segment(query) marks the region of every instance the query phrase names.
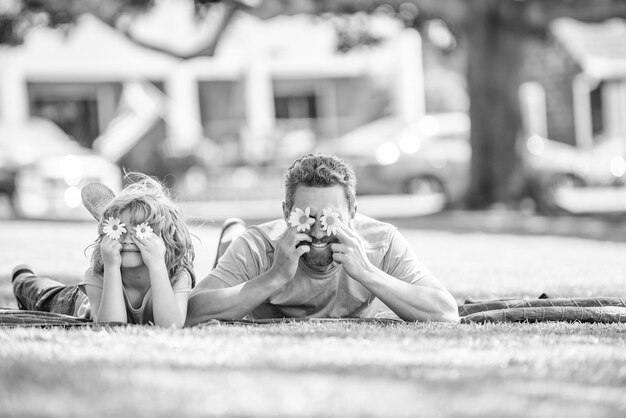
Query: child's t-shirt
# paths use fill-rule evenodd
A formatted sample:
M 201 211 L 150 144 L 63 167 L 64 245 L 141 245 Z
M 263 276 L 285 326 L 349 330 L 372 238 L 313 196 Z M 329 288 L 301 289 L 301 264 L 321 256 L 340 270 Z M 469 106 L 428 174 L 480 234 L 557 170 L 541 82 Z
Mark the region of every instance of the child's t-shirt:
M 123 289 L 124 299 L 128 317 L 128 322 L 135 324 L 154 324 L 152 293 L 150 287 L 144 296 L 140 306 L 132 306 L 125 289 Z M 189 293 L 192 288 L 192 279 L 190 273 L 185 269 L 181 269 L 171 282 L 172 288 L 174 293 Z M 82 291 L 85 292 L 84 285 L 92 285 L 101 289 L 103 288 L 103 275 L 95 273 L 92 268 L 88 268 L 84 273 L 83 280 L 78 284 Z M 81 309 L 88 309 L 87 305 Z M 83 317 L 87 315 L 83 314 Z

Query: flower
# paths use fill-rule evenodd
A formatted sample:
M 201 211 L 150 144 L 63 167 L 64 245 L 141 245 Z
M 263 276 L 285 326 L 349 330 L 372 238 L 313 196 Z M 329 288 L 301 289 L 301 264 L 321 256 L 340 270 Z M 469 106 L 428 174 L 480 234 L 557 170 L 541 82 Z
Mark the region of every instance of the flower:
M 343 228 L 343 226 L 340 215 L 337 213 L 332 211 L 331 209 L 326 208 L 322 210 L 323 214 L 320 219 L 322 225 L 322 229 L 325 230 L 328 236 L 335 235 L 339 229 Z
M 109 217 L 104 223 L 102 231 L 105 234 L 110 238 L 116 240 L 120 238 L 123 234 L 127 232 L 124 223 L 118 218 Z
M 148 238 L 153 231 L 153 230 L 150 225 L 144 222 L 144 223 L 139 224 L 134 227 L 137 238 L 141 240 L 146 239 Z
M 289 224 L 292 226 L 296 226 L 296 230 L 299 232 L 310 230 L 311 226 L 315 223 L 315 219 L 310 217 L 310 208 L 306 207 L 304 211 L 299 208 L 295 208 L 295 210 L 290 213 Z

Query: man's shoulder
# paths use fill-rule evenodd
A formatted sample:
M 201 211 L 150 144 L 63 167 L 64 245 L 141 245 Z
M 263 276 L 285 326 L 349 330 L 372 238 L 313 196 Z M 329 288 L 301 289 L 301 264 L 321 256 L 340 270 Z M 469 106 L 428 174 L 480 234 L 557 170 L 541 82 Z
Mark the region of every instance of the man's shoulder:
M 364 239 L 365 243 L 374 246 L 389 245 L 392 237 L 396 232 L 397 228 L 393 225 L 389 223 L 380 221 L 362 214 L 357 213 L 353 221 L 353 227 L 360 236 Z
M 273 247 L 275 242 L 277 242 L 286 229 L 286 222 L 282 219 L 278 219 L 271 221 L 256 225 L 250 226 L 246 232 L 248 236 L 256 241 L 264 242 Z

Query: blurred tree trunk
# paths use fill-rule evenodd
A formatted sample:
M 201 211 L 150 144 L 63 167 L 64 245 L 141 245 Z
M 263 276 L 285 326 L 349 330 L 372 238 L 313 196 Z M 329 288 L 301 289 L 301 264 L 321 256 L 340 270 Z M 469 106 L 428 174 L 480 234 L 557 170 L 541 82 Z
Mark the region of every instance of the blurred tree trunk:
M 518 90 L 523 76 L 520 72 L 524 58 L 524 38 L 533 33 L 545 36 L 549 29 L 550 22 L 556 18 L 565 16 L 589 22 L 603 21 L 609 18 L 626 17 L 626 0 L 589 1 L 573 0 L 473 0 L 466 5 L 467 15 L 462 24 L 464 33 L 467 37 L 469 48 L 467 73 L 470 107 L 472 154 L 470 187 L 466 202 L 470 208 L 482 208 L 498 202 L 509 202 L 519 197 L 523 187 L 516 151 L 516 140 L 521 125 Z
M 516 161 L 515 142 L 520 123 L 517 89 L 519 85 L 523 32 L 507 24 L 506 17 L 500 9 L 503 3 L 499 0 L 472 0 L 473 4 L 468 10 L 470 24 L 467 28 L 467 36 L 469 48 L 467 73 L 470 107 L 472 157 L 471 166 L 471 180 L 467 200 L 468 207 L 480 208 L 495 202 L 509 201 L 515 193 Z

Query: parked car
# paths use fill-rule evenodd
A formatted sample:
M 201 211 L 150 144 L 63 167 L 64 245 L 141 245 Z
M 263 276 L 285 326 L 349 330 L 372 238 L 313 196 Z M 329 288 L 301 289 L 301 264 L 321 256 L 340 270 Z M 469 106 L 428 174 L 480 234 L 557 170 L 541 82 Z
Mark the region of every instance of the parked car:
M 27 218 L 58 219 L 86 219 L 91 216 L 82 206 L 80 194 L 81 187 L 90 182 L 101 182 L 116 190 L 120 190 L 122 178 L 120 168 L 74 141 L 55 124 L 45 119 L 34 118 L 25 123 L 0 123 L 0 192 L 9 195 L 14 209 L 17 216 Z
M 456 203 L 463 199 L 469 185 L 469 177 L 471 150 L 469 139 L 469 117 L 463 113 L 430 114 L 409 124 L 397 118 L 384 118 L 363 126 L 337 139 L 320 146 L 319 151 L 335 154 L 345 159 L 354 166 L 357 177 L 357 193 L 361 195 L 368 194 L 403 194 L 426 195 L 438 194 L 442 196 L 446 205 Z
M 603 138 L 596 138 L 596 143 L 591 147 L 586 149 L 553 140 L 537 135 L 522 138 L 518 143 L 518 152 L 521 157 L 528 192 L 535 202 L 538 210 L 548 214 L 618 211 L 625 209 L 624 199 L 626 191 L 624 187 L 626 176 L 626 138 L 617 137 Z

